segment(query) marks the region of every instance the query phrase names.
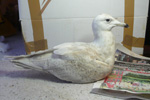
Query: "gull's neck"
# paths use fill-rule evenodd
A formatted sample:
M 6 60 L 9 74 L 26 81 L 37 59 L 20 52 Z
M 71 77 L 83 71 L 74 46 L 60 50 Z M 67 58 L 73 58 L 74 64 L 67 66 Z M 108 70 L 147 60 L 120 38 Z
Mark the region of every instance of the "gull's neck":
M 105 62 L 109 64 L 111 66 L 113 66 L 114 62 L 115 50 L 116 52 L 115 47 L 115 40 L 114 36 L 111 31 L 97 31 L 98 33 L 95 32 L 94 35 L 95 35 L 94 42 L 93 40 L 92 45 L 96 46 L 97 48 L 98 46 L 98 50 L 101 50 L 99 52 L 101 56 L 105 58 Z
M 94 31 L 94 36 L 95 34 L 94 41 L 91 43 L 93 44 L 100 47 L 106 46 L 115 45 L 115 40 L 114 36 L 111 31 Z

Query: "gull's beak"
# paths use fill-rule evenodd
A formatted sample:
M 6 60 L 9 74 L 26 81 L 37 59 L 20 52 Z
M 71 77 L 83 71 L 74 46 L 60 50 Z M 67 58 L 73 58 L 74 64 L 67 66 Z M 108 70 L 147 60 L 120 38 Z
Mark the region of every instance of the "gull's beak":
M 123 27 L 128 28 L 129 28 L 129 25 L 127 24 Z
M 121 22 L 117 20 L 116 20 L 112 23 L 116 26 L 119 26 L 127 28 L 129 28 L 129 25 L 125 23 Z

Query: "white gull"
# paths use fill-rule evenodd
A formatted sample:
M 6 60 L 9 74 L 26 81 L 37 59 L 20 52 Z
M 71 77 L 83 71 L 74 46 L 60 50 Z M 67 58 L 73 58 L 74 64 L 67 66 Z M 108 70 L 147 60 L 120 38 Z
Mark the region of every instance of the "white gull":
M 28 68 L 45 72 L 50 73 L 62 80 L 68 81 L 76 83 L 85 83 L 94 82 L 104 78 L 111 73 L 114 64 L 115 46 L 115 38 L 111 31 L 112 28 L 116 26 L 128 27 L 128 25 L 119 21 L 107 14 L 101 14 L 96 17 L 93 21 L 92 25 L 94 36 L 95 37 L 93 42 L 89 43 L 78 42 L 61 44 L 57 46 L 50 50 L 41 51 L 34 54 L 29 55 L 25 55 L 17 57 L 14 57 L 11 61 L 16 65 L 24 68 Z

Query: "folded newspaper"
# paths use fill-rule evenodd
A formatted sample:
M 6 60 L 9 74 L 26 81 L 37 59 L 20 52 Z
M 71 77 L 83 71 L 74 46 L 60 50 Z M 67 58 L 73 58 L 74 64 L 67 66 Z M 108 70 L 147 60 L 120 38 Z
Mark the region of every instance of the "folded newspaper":
M 95 82 L 92 91 L 92 93 L 100 94 L 105 95 L 109 95 L 115 97 L 122 98 L 140 98 L 145 100 L 146 99 L 150 99 L 150 58 L 147 58 L 136 54 L 130 51 L 124 47 L 118 44 L 115 56 L 115 61 L 116 59 L 112 73 L 102 81 Z

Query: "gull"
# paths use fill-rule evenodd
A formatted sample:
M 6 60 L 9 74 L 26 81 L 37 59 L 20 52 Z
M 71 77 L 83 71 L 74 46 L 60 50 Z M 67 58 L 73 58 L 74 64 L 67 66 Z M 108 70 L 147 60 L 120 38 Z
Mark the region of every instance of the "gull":
M 94 35 L 94 39 L 93 41 L 89 43 L 79 42 L 74 42 L 64 43 L 56 46 L 51 49 L 47 50 L 40 51 L 30 55 L 23 55 L 16 57 L 15 57 L 11 60 L 14 65 L 25 68 L 30 69 L 41 71 L 53 74 L 53 75 L 62 80 L 63 80 L 75 83 L 89 83 L 94 82 L 100 80 L 104 78 L 111 73 L 111 72 L 113 68 L 115 55 L 115 38 L 111 31 L 113 27 L 119 26 L 128 28 L 128 24 L 121 22 L 120 22 L 111 16 L 107 14 L 102 14 L 100 15 L 99 15 L 93 20 L 92 27 Z

